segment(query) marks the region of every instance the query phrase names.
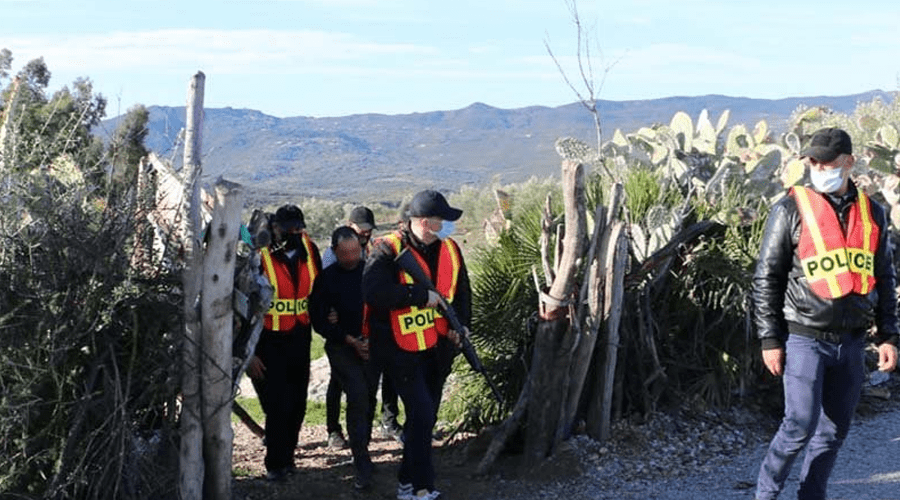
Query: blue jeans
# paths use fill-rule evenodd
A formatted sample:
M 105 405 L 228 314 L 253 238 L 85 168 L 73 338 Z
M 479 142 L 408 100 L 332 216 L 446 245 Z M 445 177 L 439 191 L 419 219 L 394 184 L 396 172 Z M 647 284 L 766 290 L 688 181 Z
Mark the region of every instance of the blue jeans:
M 800 450 L 806 446 L 806 453 L 800 475 L 799 500 L 825 500 L 828 478 L 834 465 L 837 453 L 847 434 L 860 396 L 865 374 L 863 353 L 864 339 L 848 333 L 841 336 L 841 342 L 837 344 L 794 334 L 789 335 L 786 345 L 784 376 L 785 412 L 781 425 L 770 445 L 759 472 L 756 495 L 757 500 L 769 500 L 777 498 Z

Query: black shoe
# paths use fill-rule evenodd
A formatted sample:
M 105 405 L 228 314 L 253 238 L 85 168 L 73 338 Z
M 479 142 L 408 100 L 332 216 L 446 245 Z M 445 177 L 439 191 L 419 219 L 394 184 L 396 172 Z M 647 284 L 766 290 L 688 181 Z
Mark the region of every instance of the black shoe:
M 353 488 L 358 491 L 363 491 L 371 489 L 371 478 L 365 478 L 357 476 L 354 481 Z
M 266 476 L 266 480 L 272 482 L 285 482 L 287 478 L 288 474 L 287 469 L 279 469 L 273 470 L 267 472 Z
M 373 474 L 374 474 L 374 465 L 367 451 L 365 451 L 354 458 L 354 463 L 356 470 L 356 477 L 354 483 L 354 489 L 360 491 L 367 490 L 371 487 Z

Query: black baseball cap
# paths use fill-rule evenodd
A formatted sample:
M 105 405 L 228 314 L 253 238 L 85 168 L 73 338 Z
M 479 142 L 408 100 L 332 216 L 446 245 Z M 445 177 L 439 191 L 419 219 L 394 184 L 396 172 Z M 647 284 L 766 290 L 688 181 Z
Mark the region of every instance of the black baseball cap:
M 364 231 L 378 228 L 375 224 L 373 212 L 368 208 L 364 206 L 358 206 L 353 208 L 351 212 L 348 220 Z
M 852 154 L 852 142 L 850 136 L 843 130 L 839 128 L 823 128 L 814 133 L 806 149 L 800 152 L 801 157 L 809 157 L 823 163 L 831 162 L 841 154 Z
M 287 204 L 276 210 L 274 221 L 280 225 L 283 229 L 288 230 L 298 228 L 306 228 L 303 213 L 300 208 L 295 205 Z
M 444 220 L 455 221 L 462 215 L 462 210 L 450 207 L 444 196 L 439 192 L 432 190 L 425 190 L 416 194 L 410 202 L 407 213 L 412 217 L 438 217 Z

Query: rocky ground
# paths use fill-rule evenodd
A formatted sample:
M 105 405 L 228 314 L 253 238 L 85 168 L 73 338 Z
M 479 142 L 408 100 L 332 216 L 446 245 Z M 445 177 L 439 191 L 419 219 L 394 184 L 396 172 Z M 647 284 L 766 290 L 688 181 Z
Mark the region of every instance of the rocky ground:
M 723 411 L 690 409 L 686 406 L 656 414 L 646 421 L 624 420 L 616 423 L 610 441 L 601 444 L 581 435 L 567 441 L 557 453 L 537 470 L 521 471 L 517 454 L 503 455 L 490 475 L 476 478 L 473 473 L 486 447 L 485 439 L 461 434 L 435 444 L 437 486 L 447 499 L 599 499 L 630 498 L 689 499 L 752 498 L 757 466 L 778 423 L 771 414 L 750 406 Z M 239 471 L 234 484 L 235 499 L 395 499 L 397 469 L 402 445 L 375 432 L 371 450 L 376 466 L 375 483 L 370 491 L 359 493 L 352 490 L 353 473 L 349 450 L 328 449 L 324 425 L 303 428 L 296 456 L 299 472 L 278 485 L 264 480 L 263 444 L 242 425 L 235 425 L 234 470 Z M 867 388 L 857 420 L 836 466 L 832 490 L 848 499 L 900 499 L 900 476 L 896 458 L 900 451 L 900 375 L 896 374 L 878 386 Z M 796 495 L 796 470 L 790 479 L 784 499 Z

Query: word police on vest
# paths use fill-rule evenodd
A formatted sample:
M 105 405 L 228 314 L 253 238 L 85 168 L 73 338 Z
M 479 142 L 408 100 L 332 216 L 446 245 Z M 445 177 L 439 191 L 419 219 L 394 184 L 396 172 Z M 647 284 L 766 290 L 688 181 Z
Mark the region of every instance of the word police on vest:
M 423 328 L 434 325 L 435 319 L 435 311 L 432 309 L 425 309 L 412 312 L 401 316 L 403 333 L 406 334 L 420 333 Z
M 274 310 L 278 314 L 286 314 L 293 315 L 306 313 L 308 309 L 308 298 L 303 298 L 301 299 L 277 299 L 271 304 L 269 309 L 270 311 Z
M 847 249 L 838 249 L 823 255 L 803 260 L 808 276 L 813 278 L 834 275 L 838 273 L 849 269 L 858 272 L 864 272 L 871 275 L 874 271 L 874 262 L 872 254 L 855 249 L 849 248 Z

